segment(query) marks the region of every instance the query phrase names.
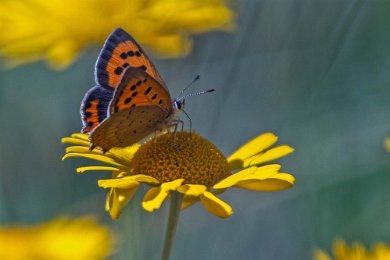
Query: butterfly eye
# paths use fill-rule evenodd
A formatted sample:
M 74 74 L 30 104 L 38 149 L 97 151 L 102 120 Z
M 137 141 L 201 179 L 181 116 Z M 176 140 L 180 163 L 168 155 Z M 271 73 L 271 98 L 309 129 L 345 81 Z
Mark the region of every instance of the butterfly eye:
M 181 101 L 177 100 L 173 100 L 175 101 L 172 103 L 174 103 L 174 107 L 179 110 L 180 110 L 182 106 Z
M 183 99 L 181 100 L 179 100 L 175 101 L 175 105 L 178 110 L 182 110 L 183 109 L 185 104 L 185 100 Z

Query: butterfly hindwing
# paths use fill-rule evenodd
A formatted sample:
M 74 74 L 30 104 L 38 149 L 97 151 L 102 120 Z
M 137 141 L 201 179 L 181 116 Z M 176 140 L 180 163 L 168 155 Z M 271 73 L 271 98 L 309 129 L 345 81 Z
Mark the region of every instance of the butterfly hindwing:
M 114 91 L 109 89 L 105 89 L 99 86 L 95 86 L 88 91 L 85 95 L 81 104 L 80 111 L 83 125 L 82 132 L 85 133 L 90 132 L 100 124 L 107 116 L 107 111 L 108 107 L 113 95 Z
M 165 118 L 165 111 L 155 104 L 151 106 L 140 106 L 127 109 L 115 113 L 103 121 L 90 135 L 90 139 L 92 147 L 100 147 L 103 151 L 107 151 L 113 147 L 124 147 L 129 146 L 141 140 L 156 131 L 163 122 Z
M 114 95 L 110 104 L 109 113 L 111 115 L 120 111 L 134 107 L 153 105 L 157 105 L 168 114 L 171 113 L 173 108 L 171 98 L 169 92 L 158 82 L 143 70 L 138 68 L 127 68 L 122 78 L 114 93 Z
M 104 87 L 113 89 L 116 88 L 123 74 L 128 67 L 141 68 L 154 78 L 166 89 L 167 89 L 164 82 L 155 67 L 139 45 L 130 35 L 121 28 L 117 28 L 108 38 L 105 43 L 96 63 L 95 74 L 95 79 L 97 84 Z

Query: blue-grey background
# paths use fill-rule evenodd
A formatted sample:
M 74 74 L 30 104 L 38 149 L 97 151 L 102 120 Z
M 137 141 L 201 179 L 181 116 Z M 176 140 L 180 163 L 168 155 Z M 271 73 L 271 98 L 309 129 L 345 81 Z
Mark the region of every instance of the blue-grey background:
M 368 245 L 378 240 L 390 242 L 390 155 L 384 148 L 384 139 L 390 135 L 390 32 L 390 2 L 385 0 L 316 1 L 246 0 L 237 4 L 238 26 L 234 33 L 215 32 L 196 36 L 193 53 L 188 58 L 173 60 L 154 60 L 174 96 L 199 73 L 202 79 L 191 90 L 215 88 L 216 92 L 187 100 L 187 111 L 191 116 L 195 130 L 213 142 L 227 155 L 251 138 L 263 132 L 271 131 L 279 136 L 279 144 L 290 144 L 297 151 L 282 160 L 283 170 L 296 176 L 296 184 L 293 189 L 275 193 L 258 193 L 241 190 L 229 190 L 222 197 L 234 207 L 235 215 L 223 221 L 207 213 L 200 204 L 184 211 L 181 217 L 172 259 L 310 259 L 314 248 L 319 247 L 329 250 L 334 239 L 340 236 L 349 241 L 361 241 Z M 88 165 L 87 161 L 76 159 L 60 161 L 65 149 L 59 139 L 81 129 L 79 106 L 84 93 L 93 85 L 93 68 L 100 46 L 89 49 L 68 69 L 58 72 L 47 69 L 45 63 L 38 63 L 0 72 L 0 224 L 21 223 L 38 223 L 63 214 L 73 215 L 94 214 L 118 231 L 118 237 L 127 238 L 114 259 L 126 259 L 124 255 L 129 254 L 136 259 L 158 259 L 162 244 L 167 207 L 150 215 L 141 209 L 142 189 L 128 207 L 119 221 L 113 222 L 104 210 L 105 190 L 98 188 L 95 182 L 100 178 L 109 177 L 109 173 L 91 172 L 84 175 L 75 175 L 75 166 Z

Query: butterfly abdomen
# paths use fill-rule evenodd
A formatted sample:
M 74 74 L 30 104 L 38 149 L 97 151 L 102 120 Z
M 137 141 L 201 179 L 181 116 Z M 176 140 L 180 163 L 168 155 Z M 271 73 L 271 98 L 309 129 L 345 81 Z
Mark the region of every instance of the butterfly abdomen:
M 113 95 L 113 90 L 108 89 L 96 86 L 91 89 L 85 94 L 80 110 L 82 120 L 83 124 L 82 132 L 86 133 L 90 132 L 99 125 L 99 123 L 103 121 L 107 116 L 107 112 L 110 101 Z

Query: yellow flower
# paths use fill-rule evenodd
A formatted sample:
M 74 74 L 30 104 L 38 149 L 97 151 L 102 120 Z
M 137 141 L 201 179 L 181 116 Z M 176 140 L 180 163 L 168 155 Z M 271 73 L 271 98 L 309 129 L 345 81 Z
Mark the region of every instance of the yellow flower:
M 97 149 L 89 151 L 88 135 L 78 133 L 62 139 L 62 142 L 74 145 L 67 148 L 63 159 L 71 157 L 84 157 L 109 164 L 109 166 L 90 166 L 77 168 L 77 172 L 81 173 L 91 170 L 105 170 L 112 171 L 111 179 L 98 180 L 98 186 L 110 189 L 107 199 L 106 209 L 114 220 L 118 218 L 122 209 L 130 200 L 141 183 L 145 183 L 153 187 L 144 196 L 142 205 L 144 209 L 151 212 L 159 208 L 170 193 L 175 191 L 184 194 L 183 208 L 190 206 L 195 202 L 200 201 L 209 212 L 221 218 L 229 217 L 233 212 L 232 207 L 216 196 L 229 188 L 234 187 L 257 191 L 277 191 L 292 187 L 295 179 L 292 175 L 280 172 L 281 165 L 277 164 L 261 165 L 266 162 L 285 156 L 293 151 L 291 147 L 284 145 L 271 148 L 278 138 L 272 133 L 265 133 L 253 139 L 227 158 L 210 142 L 195 133 L 177 132 L 175 138 L 173 133 L 164 134 L 149 141 L 142 145 L 137 144 L 123 149 L 114 148 L 103 154 Z
M 363 244 L 359 243 L 353 243 L 350 247 L 342 240 L 336 240 L 333 245 L 333 252 L 334 258 L 330 257 L 327 253 L 319 249 L 315 251 L 314 256 L 314 260 L 332 260 L 330 259 L 339 260 L 386 260 L 390 259 L 390 246 L 383 243 L 377 243 L 372 246 L 371 250 L 366 249 Z
M 0 227 L 0 259 L 5 260 L 40 259 L 66 260 L 70 259 L 75 260 L 83 260 L 87 259 L 94 260 L 103 259 L 109 255 L 113 247 L 113 240 L 109 230 L 92 219 L 87 217 L 76 219 L 65 218 L 63 217 L 36 226 L 16 226 Z
M 0 53 L 9 58 L 8 62 L 10 66 L 43 59 L 56 68 L 63 68 L 70 64 L 81 50 L 93 44 L 102 44 L 108 34 L 116 28 L 121 27 L 130 32 L 139 43 L 163 57 L 176 57 L 188 54 L 191 49 L 192 41 L 190 35 L 215 30 L 228 30 L 234 27 L 234 15 L 232 11 L 226 4 L 226 0 L 129 0 L 120 2 L 111 0 L 17 0 L 1 0 L 0 5 Z

